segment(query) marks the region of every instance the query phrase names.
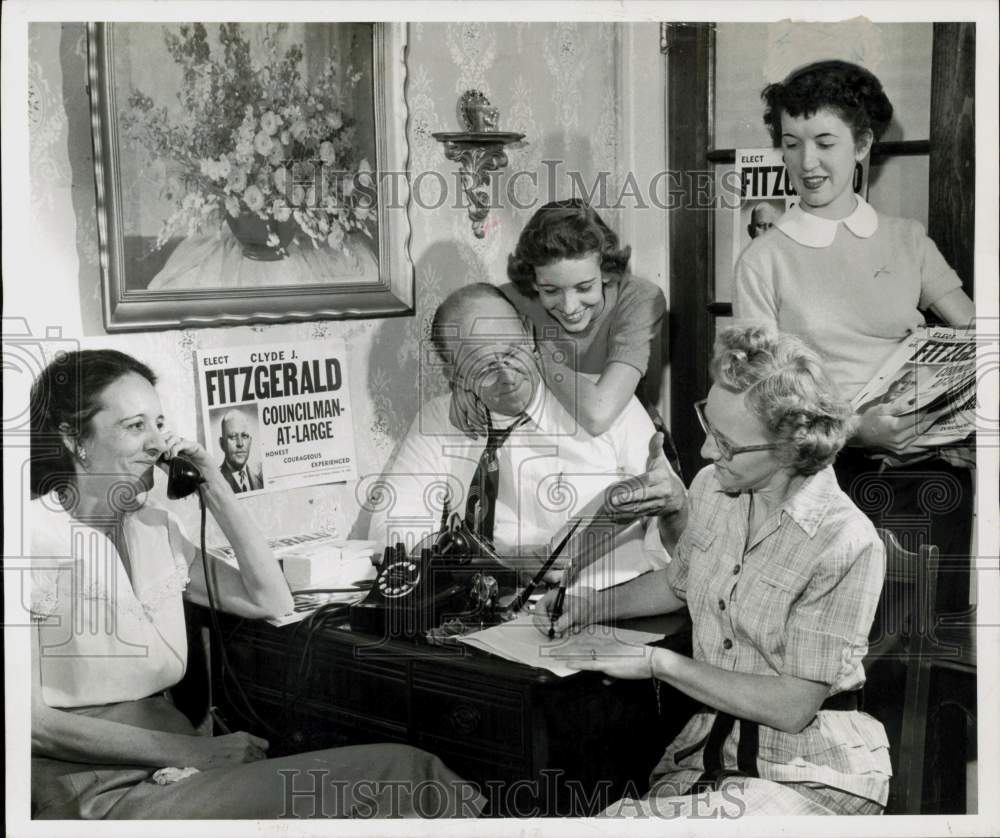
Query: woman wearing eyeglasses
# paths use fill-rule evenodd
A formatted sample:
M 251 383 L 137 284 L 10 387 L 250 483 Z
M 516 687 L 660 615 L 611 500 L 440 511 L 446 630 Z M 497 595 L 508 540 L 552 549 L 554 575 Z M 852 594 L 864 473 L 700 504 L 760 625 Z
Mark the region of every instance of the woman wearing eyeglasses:
M 688 606 L 693 624 L 693 658 L 648 646 L 574 665 L 627 679 L 655 678 L 677 688 L 704 704 L 667 749 L 651 778 L 651 790 L 640 800 L 619 800 L 605 814 L 673 817 L 694 814 L 735 817 L 745 814 L 880 814 L 885 805 L 891 771 L 886 737 L 880 722 L 857 710 L 857 691 L 865 681 L 862 663 L 884 576 L 884 549 L 872 524 L 839 488 L 831 463 L 851 431 L 851 411 L 825 373 L 816 354 L 796 338 L 759 327 L 725 329 L 719 336 L 711 368 L 714 383 L 706 400 L 695 407 L 707 436 L 701 454 L 712 462 L 694 478 L 683 509 L 660 517 L 661 538 L 673 557 L 670 565 L 619 587 L 567 599 L 556 631 L 609 619 L 665 613 Z M 550 596 L 539 610 L 540 627 L 546 630 Z

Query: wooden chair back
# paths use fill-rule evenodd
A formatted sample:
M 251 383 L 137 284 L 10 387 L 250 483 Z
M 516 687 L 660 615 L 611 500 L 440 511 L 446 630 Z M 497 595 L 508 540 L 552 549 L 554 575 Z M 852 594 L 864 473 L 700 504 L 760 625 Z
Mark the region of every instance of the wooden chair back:
M 915 554 L 903 548 L 891 531 L 879 530 L 886 552 L 886 576 L 869 639 L 869 651 L 864 662 L 867 680 L 864 689 L 864 710 L 882 722 L 890 745 L 890 758 L 894 774 L 886 810 L 887 814 L 916 814 L 920 812 L 923 784 L 928 695 L 927 658 L 934 653 L 933 634 L 936 624 L 935 602 L 939 551 L 936 546 L 922 545 Z

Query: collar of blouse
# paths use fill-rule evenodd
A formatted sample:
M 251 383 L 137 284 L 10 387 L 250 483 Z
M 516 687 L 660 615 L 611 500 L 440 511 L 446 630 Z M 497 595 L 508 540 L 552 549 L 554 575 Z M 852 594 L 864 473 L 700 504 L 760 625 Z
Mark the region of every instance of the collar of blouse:
M 792 207 L 777 221 L 775 226 L 795 241 L 807 247 L 822 248 L 828 247 L 833 242 L 840 224 L 844 225 L 858 238 L 868 238 L 874 234 L 878 228 L 878 217 L 875 209 L 858 194 L 856 207 L 852 213 L 845 218 L 837 220 L 826 219 L 804 211 L 798 204 Z

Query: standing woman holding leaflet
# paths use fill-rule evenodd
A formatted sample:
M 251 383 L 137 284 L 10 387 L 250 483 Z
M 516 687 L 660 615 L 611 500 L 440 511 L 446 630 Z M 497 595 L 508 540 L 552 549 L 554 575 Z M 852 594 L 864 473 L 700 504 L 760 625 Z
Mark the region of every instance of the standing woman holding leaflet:
M 913 329 L 924 324 L 924 311 L 930 310 L 951 326 L 970 326 L 975 310 L 959 279 L 917 221 L 881 215 L 851 188 L 855 163 L 864 159 L 890 122 L 894 110 L 878 79 L 870 71 L 851 63 L 828 59 L 801 68 L 763 90 L 764 116 L 775 146 L 782 149 L 788 175 L 800 199 L 768 232 L 752 241 L 736 265 L 733 308 L 737 320 L 773 323 L 782 331 L 798 334 L 817 350 L 845 398 L 852 399 L 898 344 Z M 892 516 L 919 516 L 925 526 L 921 538 L 940 547 L 943 554 L 968 554 L 971 539 L 972 481 L 968 469 L 952 466 L 931 450 L 921 460 L 886 471 L 888 506 L 865 509 L 865 496 L 885 467 L 872 453 L 902 453 L 923 417 L 896 417 L 890 404 L 878 404 L 860 413 L 857 431 L 834 465 L 842 487 L 878 525 L 892 526 Z M 960 606 L 966 593 L 958 579 L 944 599 Z

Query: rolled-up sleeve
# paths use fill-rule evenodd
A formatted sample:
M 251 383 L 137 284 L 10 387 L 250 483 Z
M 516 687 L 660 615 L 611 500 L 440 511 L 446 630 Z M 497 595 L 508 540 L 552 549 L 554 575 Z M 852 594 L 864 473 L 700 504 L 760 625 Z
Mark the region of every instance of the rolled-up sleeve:
M 688 570 L 690 555 L 690 543 L 689 530 L 686 529 L 677 542 L 670 562 L 667 566 L 667 572 L 666 579 L 674 593 L 679 599 L 687 601 Z
M 816 573 L 790 612 L 786 625 L 785 651 L 782 671 L 788 675 L 832 685 L 856 668 L 867 651 L 869 634 L 883 583 L 885 569 L 884 548 L 876 536 L 871 541 L 839 549 Z

